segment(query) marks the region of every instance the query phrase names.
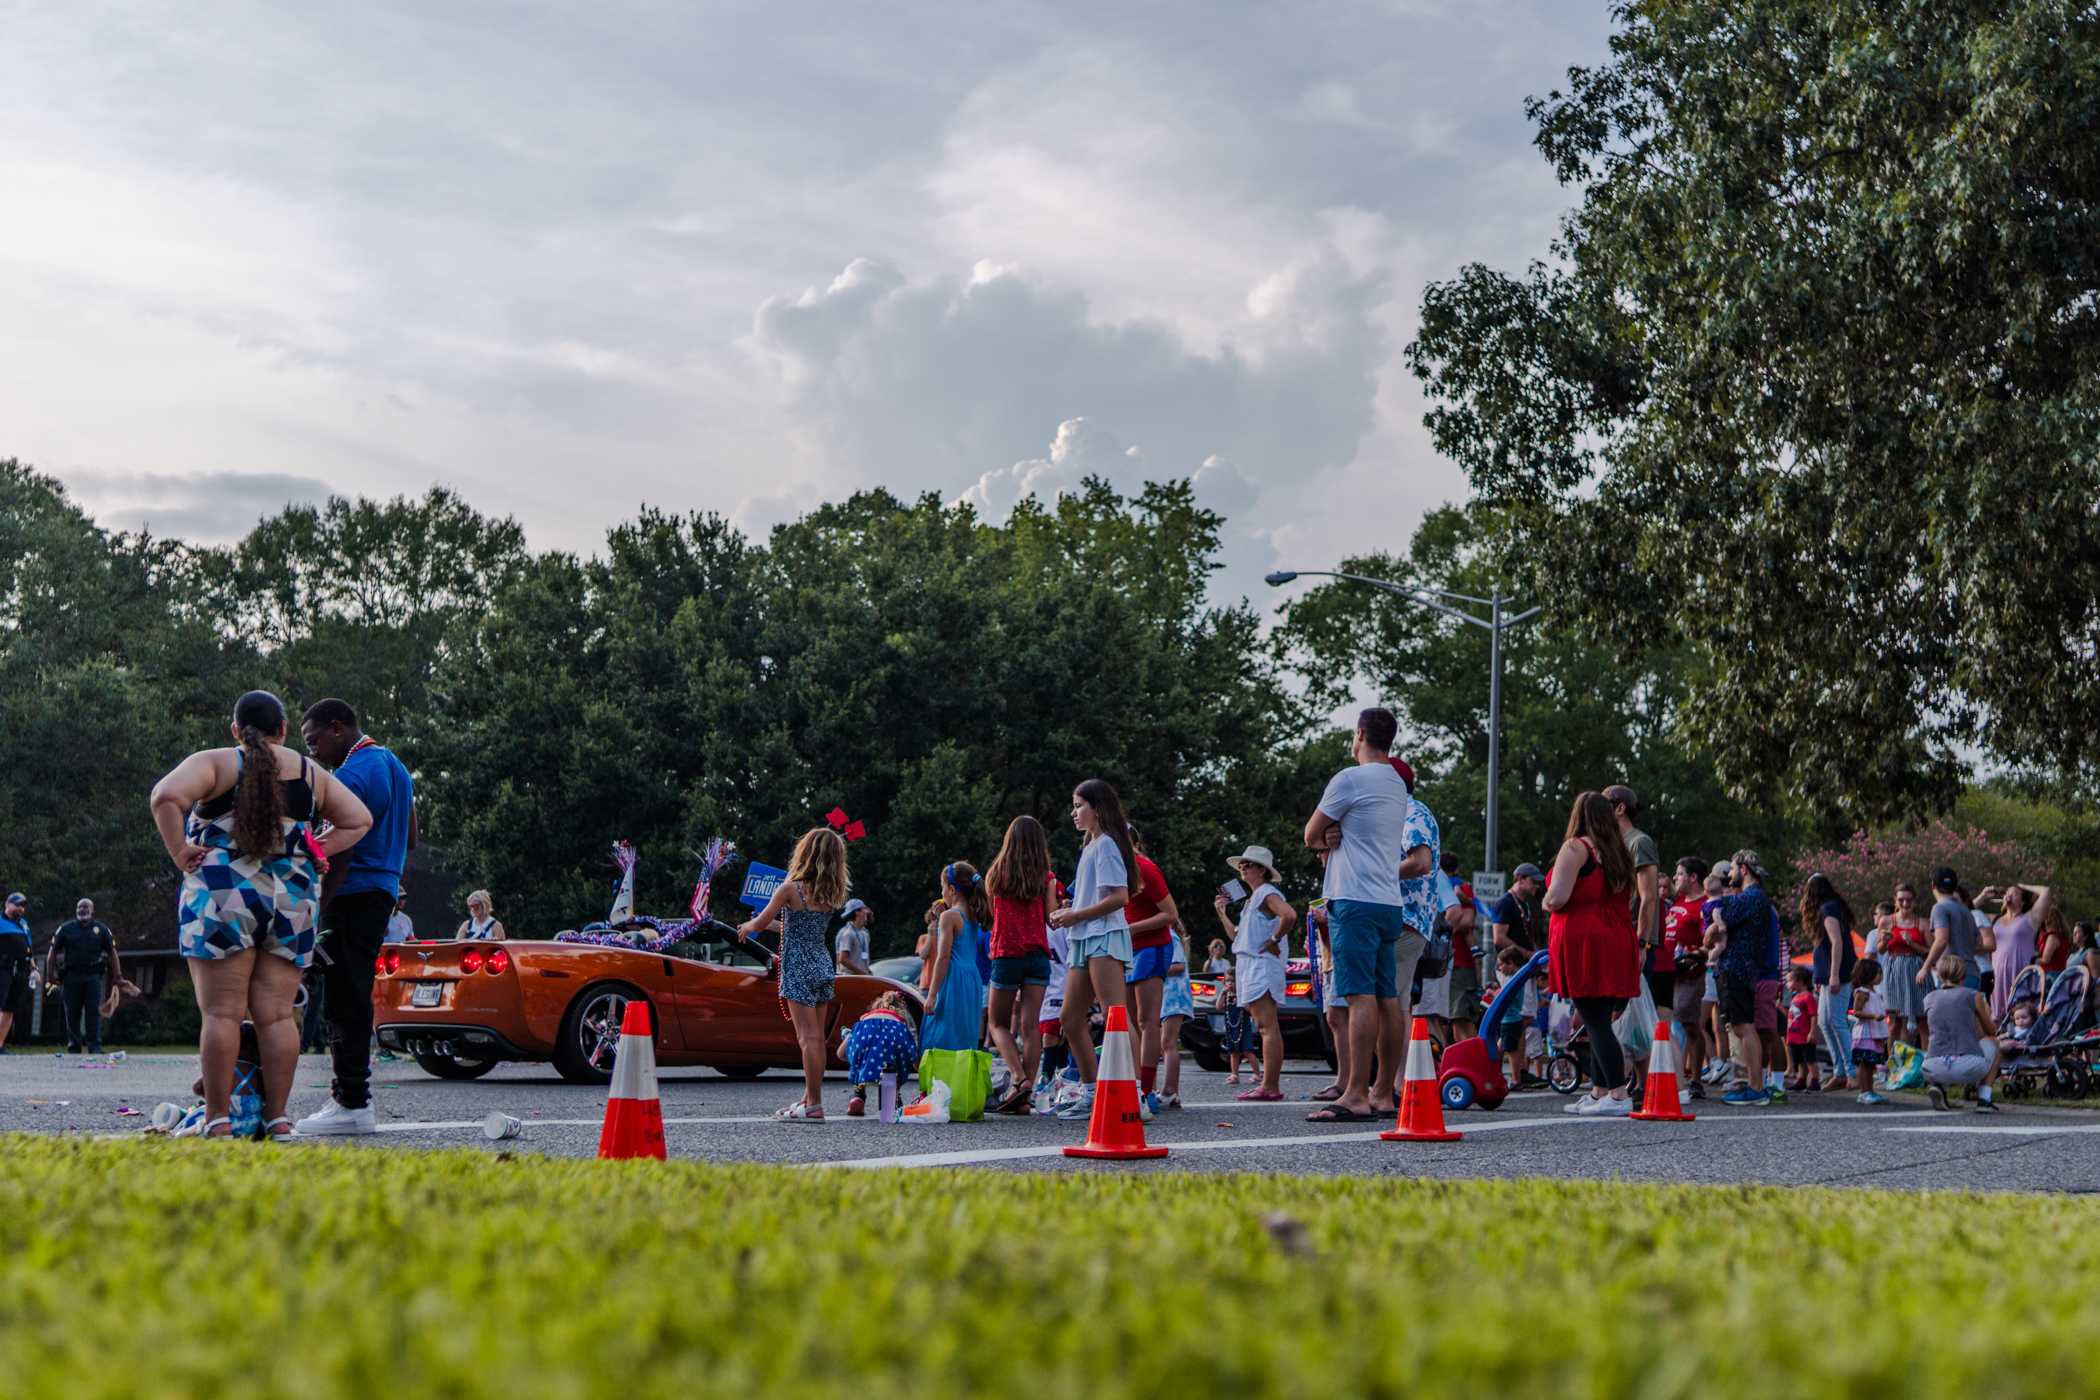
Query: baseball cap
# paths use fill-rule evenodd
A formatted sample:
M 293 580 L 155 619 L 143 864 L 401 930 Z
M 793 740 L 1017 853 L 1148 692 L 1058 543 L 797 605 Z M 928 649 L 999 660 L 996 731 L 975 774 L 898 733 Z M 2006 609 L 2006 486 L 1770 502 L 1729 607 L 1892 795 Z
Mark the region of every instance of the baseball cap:
M 1710 867 L 1709 875 L 1718 877 L 1726 881 L 1733 873 L 1733 864 L 1728 860 L 1724 859 L 1716 862 Z
M 1543 873 L 1538 865 L 1528 862 L 1517 865 L 1513 873 L 1512 879 L 1544 879 Z
M 1958 878 L 1953 868 L 1943 866 L 1934 871 L 1931 881 L 1932 887 L 1937 891 L 1950 892 L 1958 888 Z
M 1403 779 L 1411 794 L 1415 791 L 1416 781 L 1415 771 L 1407 761 L 1396 756 L 1388 760 L 1395 772 Z
M 848 900 L 841 910 L 842 917 L 849 920 L 858 912 L 869 907 L 864 901 L 858 898 Z
M 19 892 L 12 892 L 7 895 L 4 902 L 7 905 L 21 904 L 26 905 L 28 901 L 26 895 Z

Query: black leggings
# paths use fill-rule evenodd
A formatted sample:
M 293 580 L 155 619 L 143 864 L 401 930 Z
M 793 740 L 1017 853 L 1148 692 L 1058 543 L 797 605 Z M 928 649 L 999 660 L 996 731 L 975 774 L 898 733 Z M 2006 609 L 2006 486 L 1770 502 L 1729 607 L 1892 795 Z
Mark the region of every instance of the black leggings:
M 1613 1029 L 1613 1021 L 1626 1007 L 1627 999 L 1606 997 L 1573 998 L 1573 1003 L 1588 1033 L 1593 1082 L 1603 1091 L 1615 1090 L 1628 1083 L 1623 1053 Z

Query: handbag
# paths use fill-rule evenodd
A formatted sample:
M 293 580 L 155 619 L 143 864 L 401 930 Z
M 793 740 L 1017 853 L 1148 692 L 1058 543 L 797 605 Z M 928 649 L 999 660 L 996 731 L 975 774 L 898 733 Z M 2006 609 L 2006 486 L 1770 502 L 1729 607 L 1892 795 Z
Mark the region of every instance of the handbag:
M 1453 938 L 1441 912 L 1436 917 L 1427 936 L 1426 946 L 1417 961 L 1416 974 L 1423 981 L 1435 980 L 1449 972 L 1453 950 Z
M 1891 1090 L 1916 1087 L 1923 1082 L 1923 1057 L 1916 1047 L 1906 1042 L 1892 1040 L 1888 1047 L 1884 1087 Z
M 922 1093 L 932 1095 L 934 1083 L 946 1084 L 950 1094 L 949 1113 L 953 1122 L 981 1121 L 990 1091 L 991 1054 L 981 1050 L 952 1050 L 930 1049 L 922 1053 L 919 1065 L 919 1082 Z

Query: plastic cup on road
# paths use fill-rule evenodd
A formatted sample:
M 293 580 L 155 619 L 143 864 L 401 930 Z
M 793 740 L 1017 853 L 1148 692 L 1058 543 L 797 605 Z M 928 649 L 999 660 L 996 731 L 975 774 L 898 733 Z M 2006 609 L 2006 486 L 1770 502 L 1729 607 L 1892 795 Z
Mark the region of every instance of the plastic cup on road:
M 491 1112 L 484 1121 L 483 1130 L 485 1138 L 491 1141 L 499 1141 L 520 1138 L 524 1126 L 521 1120 L 513 1116 L 500 1112 Z
M 171 1102 L 162 1102 L 152 1112 L 151 1119 L 154 1129 L 165 1133 L 172 1131 L 182 1120 L 184 1113 L 183 1107 Z

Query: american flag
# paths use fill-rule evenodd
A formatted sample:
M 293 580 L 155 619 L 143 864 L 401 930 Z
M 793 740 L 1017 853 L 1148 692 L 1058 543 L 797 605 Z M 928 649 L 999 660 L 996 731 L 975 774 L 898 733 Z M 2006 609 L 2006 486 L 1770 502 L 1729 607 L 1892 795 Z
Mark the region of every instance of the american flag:
M 709 897 L 713 878 L 735 853 L 734 845 L 717 836 L 709 839 L 701 852 L 699 872 L 690 907 L 691 916 L 696 922 L 708 919 Z

